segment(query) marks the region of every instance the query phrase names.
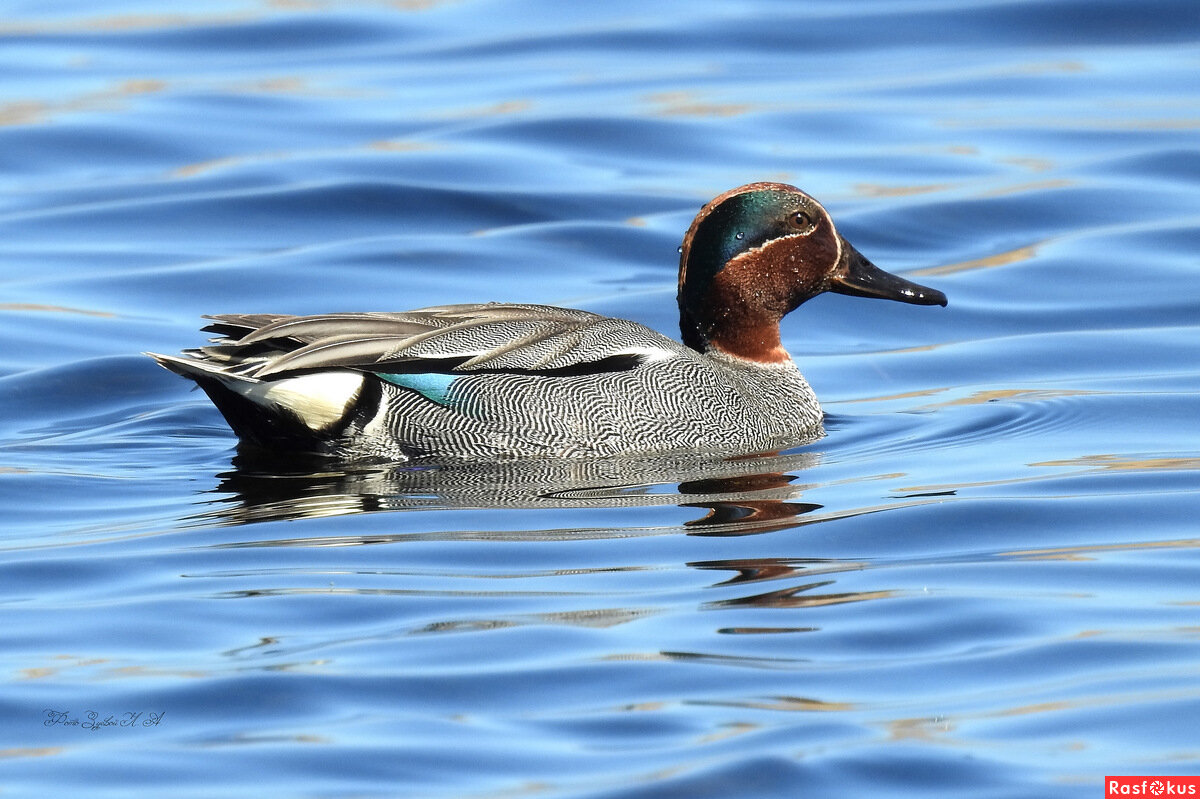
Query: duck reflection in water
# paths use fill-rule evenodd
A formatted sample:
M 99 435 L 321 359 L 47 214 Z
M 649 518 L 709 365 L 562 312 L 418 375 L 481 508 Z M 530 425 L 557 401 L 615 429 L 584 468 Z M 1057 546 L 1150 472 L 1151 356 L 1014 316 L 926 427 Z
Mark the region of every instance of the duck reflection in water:
M 796 473 L 815 465 L 820 455 L 804 449 L 731 458 L 704 458 L 692 455 L 597 459 L 536 459 L 481 463 L 410 462 L 399 465 L 336 464 L 320 459 L 281 462 L 256 452 L 242 452 L 233 459 L 234 470 L 224 473 L 206 509 L 194 517 L 195 521 L 237 524 L 387 511 L 449 509 L 610 509 L 663 506 L 699 509 L 704 514 L 681 525 L 689 532 L 710 535 L 740 535 L 779 529 L 796 523 L 796 518 L 822 506 L 796 501 L 805 487 L 796 483 Z M 546 538 L 566 531 L 502 531 L 487 536 L 504 540 Z M 593 526 L 581 518 L 580 535 Z M 461 535 L 479 538 L 478 530 Z M 372 543 L 388 538 L 371 535 Z
M 286 547 L 349 546 L 438 540 L 543 541 L 686 533 L 699 536 L 740 536 L 767 533 L 828 519 L 821 505 L 799 501 L 807 486 L 798 481 L 799 473 L 819 463 L 820 453 L 802 450 L 734 458 L 660 457 L 645 459 L 569 460 L 534 460 L 486 463 L 416 463 L 384 467 L 333 465 L 327 460 L 314 460 L 307 468 L 247 454 L 236 456 L 233 470 L 224 474 L 207 509 L 193 518 L 197 523 L 230 525 L 403 510 L 602 510 L 661 506 L 697 510 L 700 515 L 677 524 L 654 527 L 608 527 L 598 515 L 583 514 L 578 523 L 538 529 L 462 529 L 313 535 L 217 544 L 221 547 Z M 713 587 L 743 585 L 751 591 L 705 603 L 704 608 L 715 609 L 751 606 L 792 609 L 889 598 L 893 591 L 830 591 L 839 572 L 864 569 L 862 562 L 791 557 L 783 558 L 736 558 L 688 563 L 691 568 L 734 575 L 720 579 Z M 628 622 L 628 608 L 598 608 L 587 611 L 588 625 Z M 722 627 L 720 633 L 806 632 L 815 628 L 800 623 L 769 627 Z M 696 653 L 662 653 L 666 656 L 685 659 L 703 657 Z M 757 588 L 764 582 L 777 587 L 764 592 Z

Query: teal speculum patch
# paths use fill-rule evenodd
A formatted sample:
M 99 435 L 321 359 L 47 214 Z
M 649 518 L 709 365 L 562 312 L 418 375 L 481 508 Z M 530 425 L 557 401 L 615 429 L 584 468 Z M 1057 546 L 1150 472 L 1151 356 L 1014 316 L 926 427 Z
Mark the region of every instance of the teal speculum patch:
M 452 384 L 459 376 L 439 373 L 376 373 L 379 378 L 394 385 L 414 391 L 420 394 L 438 405 L 447 406 L 452 404 L 449 394 Z

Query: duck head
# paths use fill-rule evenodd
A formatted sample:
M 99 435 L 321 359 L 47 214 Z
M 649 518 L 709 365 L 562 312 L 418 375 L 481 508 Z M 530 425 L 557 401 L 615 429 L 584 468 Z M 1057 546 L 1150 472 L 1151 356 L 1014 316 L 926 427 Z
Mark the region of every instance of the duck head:
M 781 183 L 761 182 L 742 186 L 719 195 L 703 207 L 687 231 L 681 250 L 678 297 L 683 343 L 701 352 L 713 349 L 748 360 L 764 363 L 786 362 L 790 358 L 781 345 L 779 322 L 783 317 L 811 297 L 826 291 L 855 296 L 889 299 L 920 305 L 947 305 L 944 293 L 914 283 L 875 267 L 838 233 L 828 213 L 816 200 L 793 186 Z

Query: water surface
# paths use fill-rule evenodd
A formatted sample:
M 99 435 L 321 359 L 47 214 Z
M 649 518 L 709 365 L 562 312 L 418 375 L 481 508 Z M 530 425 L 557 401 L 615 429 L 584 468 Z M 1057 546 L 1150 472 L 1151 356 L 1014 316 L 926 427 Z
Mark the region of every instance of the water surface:
M 6 796 L 357 797 L 729 797 L 862 796 L 1099 797 L 1104 774 L 1199 774 L 1199 417 L 1200 7 L 1188 2 L 744 2 L 560 4 L 479 2 L 145 3 L 10 3 L 0 16 L 0 608 L 0 783 Z M 650 459 L 633 463 L 322 470 L 247 460 L 207 399 L 139 354 L 195 345 L 202 313 L 385 310 L 484 300 L 548 301 L 633 319 L 674 336 L 676 248 L 698 206 L 726 188 L 760 179 L 792 181 L 825 202 L 849 240 L 877 264 L 947 292 L 947 310 L 822 295 L 784 322 L 784 342 L 827 407 L 827 436 L 793 451 L 741 461 Z

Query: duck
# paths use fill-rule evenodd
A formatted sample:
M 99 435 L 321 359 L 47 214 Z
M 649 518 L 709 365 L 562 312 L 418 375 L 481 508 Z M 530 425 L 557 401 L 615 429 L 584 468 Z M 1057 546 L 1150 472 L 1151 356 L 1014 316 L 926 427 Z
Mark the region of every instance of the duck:
M 603 458 L 685 452 L 746 454 L 776 451 L 823 436 L 823 414 L 818 399 L 781 342 L 780 320 L 807 300 L 825 292 L 921 305 L 947 305 L 945 294 L 880 269 L 857 251 L 836 229 L 829 213 L 818 201 L 792 184 L 756 181 L 727 191 L 704 204 L 687 230 L 680 248 L 677 293 L 681 333 L 679 342 L 635 322 L 562 307 L 516 303 L 451 304 L 401 312 L 357 312 L 310 315 L 230 314 L 208 316 L 209 344 L 174 355 L 146 353 L 166 369 L 193 381 L 206 393 L 245 447 L 254 451 L 401 462 L 414 460 L 487 461 L 529 458 Z

